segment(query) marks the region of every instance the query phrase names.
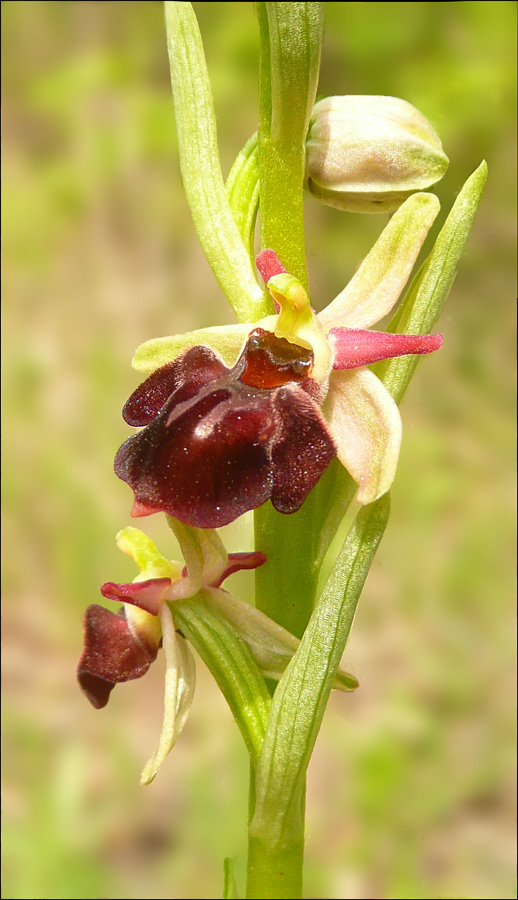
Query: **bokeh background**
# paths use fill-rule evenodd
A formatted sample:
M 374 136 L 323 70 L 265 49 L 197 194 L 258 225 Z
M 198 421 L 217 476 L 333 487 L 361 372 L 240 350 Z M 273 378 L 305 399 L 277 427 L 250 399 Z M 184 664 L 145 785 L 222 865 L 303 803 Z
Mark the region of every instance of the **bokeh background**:
M 3 661 L 3 812 L 4 896 L 10 898 L 188 898 L 221 896 L 223 855 L 233 856 L 240 878 L 245 865 L 247 757 L 226 705 L 201 662 L 192 714 L 180 741 L 150 788 L 138 787 L 139 772 L 158 740 L 162 701 L 161 660 L 143 680 L 117 688 L 106 711 L 92 710 L 74 683 L 81 644 L 81 616 L 105 580 L 131 580 L 133 566 L 115 547 L 114 536 L 129 520 L 130 492 L 112 473 L 112 456 L 128 433 L 119 409 L 140 378 L 129 367 L 134 347 L 151 337 L 233 320 L 197 243 L 179 176 L 162 7 L 160 2 L 2 2 L 3 168 L 3 461 L 4 545 Z M 441 354 L 422 361 L 403 408 L 404 439 L 390 525 L 365 588 L 345 659 L 362 683 L 356 694 L 333 696 L 309 771 L 306 895 L 335 898 L 513 897 L 514 893 L 514 688 L 515 62 L 516 3 L 512 2 L 411 3 L 329 3 L 319 95 L 350 93 L 394 94 L 412 102 L 435 124 L 452 164 L 437 190 L 445 215 L 466 178 L 485 156 L 491 173 L 473 232 L 440 324 L 446 340 Z M 257 32 L 252 3 L 196 3 L 213 84 L 224 174 L 257 123 Z M 323 307 L 344 286 L 384 225 L 384 217 L 345 215 L 307 200 L 307 245 L 313 303 Z M 224 530 L 230 550 L 251 545 L 251 522 L 247 517 Z M 142 524 L 168 556 L 177 553 L 161 516 Z M 233 590 L 250 598 L 252 576 L 234 576 Z

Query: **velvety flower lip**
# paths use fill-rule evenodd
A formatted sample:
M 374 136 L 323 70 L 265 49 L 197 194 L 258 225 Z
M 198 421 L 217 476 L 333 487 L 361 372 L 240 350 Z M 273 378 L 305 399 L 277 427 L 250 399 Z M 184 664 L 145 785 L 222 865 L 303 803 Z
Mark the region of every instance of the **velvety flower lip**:
M 123 612 L 114 613 L 99 605 L 95 604 L 88 607 L 83 620 L 84 632 L 84 649 L 78 667 L 78 680 L 81 688 L 87 699 L 97 709 L 103 708 L 108 702 L 110 694 L 115 684 L 142 677 L 157 657 L 160 641 L 159 636 L 153 637 L 152 632 L 141 629 L 140 633 L 133 633 L 129 622 Z
M 277 314 L 253 323 L 216 327 L 147 342 L 136 351 L 133 366 L 150 375 L 130 398 L 123 411 L 127 423 L 144 429 L 123 443 L 115 459 L 115 472 L 134 490 L 133 516 L 142 516 L 163 510 L 187 523 L 204 528 L 220 527 L 270 499 L 278 512 L 296 512 L 335 455 L 359 485 L 356 500 L 360 505 L 373 502 L 390 488 L 395 475 L 402 433 L 400 413 L 390 393 L 367 366 L 379 360 L 407 354 L 430 354 L 441 347 L 442 335 L 408 335 L 377 332 L 370 328 L 392 310 L 411 273 L 424 240 L 440 208 L 435 194 L 417 193 L 408 198 L 393 215 L 373 248 L 343 291 L 322 311 L 316 315 L 301 284 L 287 272 L 273 249 L 265 249 L 257 256 L 256 265 L 275 303 Z
M 235 365 L 230 370 L 207 347 L 193 347 L 178 359 L 154 372 L 131 396 L 122 413 L 129 424 L 146 427 L 125 442 L 115 457 L 115 473 L 132 487 L 136 498 L 131 515 L 142 516 L 161 510 L 192 526 L 203 528 L 218 528 L 270 499 L 278 512 L 291 513 L 298 509 L 336 453 L 321 412 L 311 395 L 313 358 L 311 351 L 261 328 L 255 328 L 251 332 Z

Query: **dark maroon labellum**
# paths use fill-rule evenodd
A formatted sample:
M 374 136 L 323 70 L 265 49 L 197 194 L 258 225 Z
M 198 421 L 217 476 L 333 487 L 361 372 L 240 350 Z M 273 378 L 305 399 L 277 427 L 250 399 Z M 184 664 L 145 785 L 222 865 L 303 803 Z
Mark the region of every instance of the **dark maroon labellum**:
M 227 524 L 248 510 L 254 509 L 269 499 L 279 512 L 292 513 L 298 509 L 335 454 L 335 448 L 319 408 L 309 395 L 313 384 L 309 376 L 313 360 L 310 351 L 257 327 L 251 334 L 235 366 L 229 370 L 208 347 L 194 347 L 176 360 L 153 373 L 132 395 L 122 413 L 129 424 L 148 426 L 122 444 L 115 460 L 115 473 L 132 487 L 136 498 L 131 515 L 140 516 L 163 511 L 192 526 L 214 528 Z
M 78 680 L 83 691 L 93 706 L 98 709 L 106 706 L 111 692 L 115 684 L 142 677 L 156 658 L 159 646 L 146 643 L 143 637 L 136 638 L 130 631 L 123 611 L 114 613 L 98 605 L 90 605 L 87 610 L 84 619 L 84 648 L 78 667 Z

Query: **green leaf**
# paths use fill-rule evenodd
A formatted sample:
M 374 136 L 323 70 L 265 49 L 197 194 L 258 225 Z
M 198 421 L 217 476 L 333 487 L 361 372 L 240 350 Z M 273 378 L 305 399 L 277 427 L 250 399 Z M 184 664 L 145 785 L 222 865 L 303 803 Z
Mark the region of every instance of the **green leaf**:
M 273 697 L 271 713 L 256 776 L 256 804 L 250 832 L 276 845 L 289 841 L 290 828 L 295 821 L 297 800 L 324 713 L 333 681 L 346 645 L 360 593 L 388 520 L 390 505 L 388 494 L 358 514 L 345 541 L 299 646 Z
M 175 601 L 172 605 L 175 624 L 192 644 L 210 670 L 227 701 L 249 751 L 252 765 L 256 764 L 261 751 L 270 708 L 270 696 L 265 682 L 249 650 L 234 629 L 214 607 L 206 591 L 201 590 L 196 596 L 188 599 Z
M 454 280 L 458 263 L 469 235 L 487 176 L 487 167 L 484 161 L 467 181 L 450 213 L 430 255 L 414 279 L 404 299 L 387 330 L 402 333 L 426 333 L 431 331 Z M 316 566 L 320 566 L 344 515 L 356 491 L 356 486 L 347 472 L 334 460 L 305 503 L 303 509 L 311 503 L 314 508 L 311 514 L 316 522 L 322 515 L 322 510 L 327 511 L 325 521 L 321 528 Z M 417 365 L 420 356 L 409 356 L 386 360 L 373 365 L 372 369 L 388 388 L 396 402 L 400 403 Z M 364 263 L 351 283 L 358 280 Z M 425 236 L 424 232 L 417 240 L 421 243 Z M 379 245 L 378 241 L 367 260 Z M 398 217 L 397 213 L 392 217 L 391 223 Z M 405 210 L 406 203 L 399 211 Z
M 240 152 L 233 165 L 226 182 L 226 189 L 231 209 L 240 234 L 245 245 L 248 249 L 250 260 L 253 266 L 255 261 L 255 228 L 259 202 L 258 136 L 256 132 Z M 274 311 L 273 304 L 270 311 Z
M 211 90 L 200 33 L 191 2 L 171 2 L 165 2 L 167 39 L 182 179 L 199 241 L 216 278 L 240 321 L 254 321 L 269 313 L 270 308 L 256 280 L 249 255 L 233 216 L 222 177 L 217 141 L 216 123 Z
M 459 194 L 430 254 L 413 281 L 399 309 L 387 329 L 392 332 L 415 334 L 428 333 L 437 319 L 454 281 L 458 264 L 470 233 L 487 176 L 487 165 L 484 160 L 467 181 Z M 373 365 L 373 370 L 389 390 L 397 403 L 401 401 L 414 372 L 420 357 L 410 356 L 386 360 Z
M 336 458 L 330 465 L 308 499 L 315 511 L 314 513 L 315 521 L 321 522 L 315 554 L 315 569 L 319 571 L 332 541 L 336 534 L 357 491 L 357 486 L 351 476 Z
M 223 900 L 239 900 L 239 895 L 236 881 L 233 870 L 233 864 L 231 858 L 224 858 L 224 877 Z

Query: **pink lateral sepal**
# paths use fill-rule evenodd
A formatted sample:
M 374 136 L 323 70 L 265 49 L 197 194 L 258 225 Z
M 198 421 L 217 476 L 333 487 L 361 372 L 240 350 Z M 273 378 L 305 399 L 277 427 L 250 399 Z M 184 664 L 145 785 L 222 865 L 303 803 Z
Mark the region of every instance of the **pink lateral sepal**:
M 330 342 L 335 352 L 333 368 L 342 370 L 362 367 L 387 358 L 393 358 L 404 355 L 418 355 L 431 353 L 439 349 L 442 345 L 442 334 L 426 335 L 413 335 L 386 333 L 366 330 L 335 327 L 330 330 L 329 335 Z

